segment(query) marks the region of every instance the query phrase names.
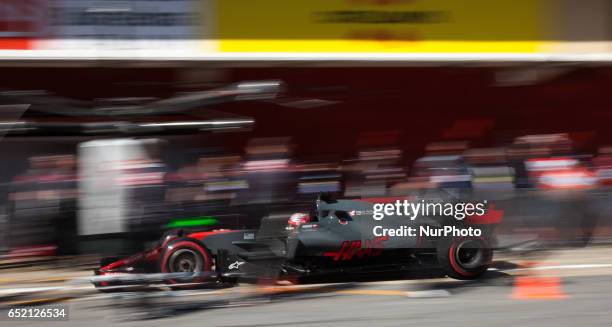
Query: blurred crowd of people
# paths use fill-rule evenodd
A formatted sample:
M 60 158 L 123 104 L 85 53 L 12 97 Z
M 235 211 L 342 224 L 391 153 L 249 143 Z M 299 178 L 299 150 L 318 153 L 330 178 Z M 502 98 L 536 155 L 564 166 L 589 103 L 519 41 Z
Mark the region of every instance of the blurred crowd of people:
M 121 216 L 126 232 L 134 234 L 134 239 L 155 239 L 173 219 L 207 216 L 215 219 L 214 228 L 255 227 L 263 216 L 278 208 L 306 206 L 320 193 L 329 192 L 344 198 L 358 198 L 412 195 L 425 190 L 442 189 L 492 200 L 515 196 L 517 190 L 556 190 L 570 194 L 603 189 L 612 183 L 612 147 L 602 147 L 595 156 L 577 155 L 568 134 L 518 136 L 511 145 L 493 148 L 471 148 L 468 141 L 435 142 L 427 145 L 423 156 L 409 163 L 399 145 L 367 146 L 360 149 L 354 158 L 331 160 L 298 160 L 293 157 L 291 139 L 287 137 L 251 139 L 241 153 L 224 153 L 216 155 L 204 155 L 175 169 L 169 169 L 158 148 L 153 155 L 132 158 L 113 164 L 98 162 L 102 182 L 121 188 L 126 200 Z M 20 256 L 44 253 L 63 254 L 76 253 L 79 234 L 85 221 L 78 216 L 83 208 L 83 193 L 79 164 L 84 159 L 75 154 L 31 157 L 27 171 L 12 179 L 6 206 L 2 245 L 5 253 Z M 104 175 L 105 168 L 120 172 L 112 175 Z M 111 190 L 100 184 L 97 189 Z

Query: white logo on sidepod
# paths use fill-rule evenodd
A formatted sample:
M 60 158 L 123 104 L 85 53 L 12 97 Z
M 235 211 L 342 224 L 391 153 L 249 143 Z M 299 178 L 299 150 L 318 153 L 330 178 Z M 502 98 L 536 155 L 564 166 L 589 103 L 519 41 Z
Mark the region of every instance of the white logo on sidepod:
M 246 262 L 235 261 L 234 263 L 230 264 L 228 268 L 231 270 L 236 269 L 238 269 L 241 265 L 245 263 Z

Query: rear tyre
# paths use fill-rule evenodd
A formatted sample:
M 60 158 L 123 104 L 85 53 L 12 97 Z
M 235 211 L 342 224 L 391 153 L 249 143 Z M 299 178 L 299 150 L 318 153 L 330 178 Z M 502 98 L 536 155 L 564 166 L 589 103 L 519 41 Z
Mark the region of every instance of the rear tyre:
M 478 278 L 487 271 L 492 259 L 492 250 L 484 238 L 466 237 L 464 238 L 444 238 L 438 243 L 437 250 L 437 256 L 439 263 L 447 275 L 452 278 L 463 280 L 470 280 Z

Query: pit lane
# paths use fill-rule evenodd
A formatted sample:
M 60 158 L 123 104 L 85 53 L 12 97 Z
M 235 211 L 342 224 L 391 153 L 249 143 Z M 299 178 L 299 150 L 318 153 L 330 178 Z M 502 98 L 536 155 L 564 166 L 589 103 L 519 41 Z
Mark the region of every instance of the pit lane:
M 568 324 L 607 325 L 611 316 L 607 299 L 612 289 L 612 246 L 593 246 L 587 248 L 523 254 L 520 261 L 510 253 L 502 254 L 507 260 L 499 261 L 483 280 L 467 282 L 437 277 L 428 278 L 427 274 L 399 279 L 395 276 L 382 276 L 374 281 L 372 276 L 361 276 L 344 282 L 297 285 L 241 285 L 231 288 L 174 291 L 158 290 L 104 294 L 96 292 L 89 286 L 67 282 L 75 288 L 62 293 L 61 288 L 67 285 L 56 285 L 56 299 L 70 306 L 71 319 L 67 322 L 45 322 L 46 326 L 75 325 L 102 326 L 111 322 L 127 326 L 156 326 L 161 325 L 190 326 L 196 323 L 211 326 L 326 326 L 330 325 L 347 326 L 390 326 L 420 323 L 434 326 L 451 324 L 460 326 L 494 324 L 513 325 L 522 324 L 546 326 L 558 320 Z M 558 294 L 548 294 L 541 298 L 517 298 L 517 280 L 522 277 L 558 278 Z M 5 292 L 16 282 L 6 279 L 0 285 L 0 291 Z M 7 325 L 27 325 L 21 322 L 11 322 Z

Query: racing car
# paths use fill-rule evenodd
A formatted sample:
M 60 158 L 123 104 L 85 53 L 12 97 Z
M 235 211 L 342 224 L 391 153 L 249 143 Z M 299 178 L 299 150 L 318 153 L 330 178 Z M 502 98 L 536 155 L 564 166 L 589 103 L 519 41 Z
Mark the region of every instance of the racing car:
M 495 237 L 494 230 L 500 219 L 499 213 L 492 210 L 484 216 L 469 216 L 460 221 L 441 217 L 422 217 L 412 220 L 391 215 L 380 221 L 372 219 L 374 204 L 398 201 L 398 198 L 358 199 L 334 199 L 329 196 L 319 196 L 310 212 L 295 213 L 288 216 L 277 215 L 263 218 L 258 229 L 232 230 L 225 229 L 198 231 L 172 230 L 166 233 L 152 249 L 124 258 L 102 260 L 100 268 L 94 273 L 101 276 L 139 273 L 182 274 L 180 279 L 169 278 L 168 283 L 217 281 L 230 283 L 242 279 L 277 278 L 289 278 L 341 273 L 397 270 L 421 264 L 432 258 L 447 276 L 457 279 L 467 280 L 478 278 L 486 271 L 492 259 Z M 453 224 L 453 228 L 477 226 L 482 232 L 479 236 L 429 236 L 400 237 L 387 235 L 375 236 L 372 231 L 375 224 L 382 224 L 386 229 L 427 228 L 438 228 Z M 95 282 L 95 286 L 108 286 L 112 283 L 108 281 Z

